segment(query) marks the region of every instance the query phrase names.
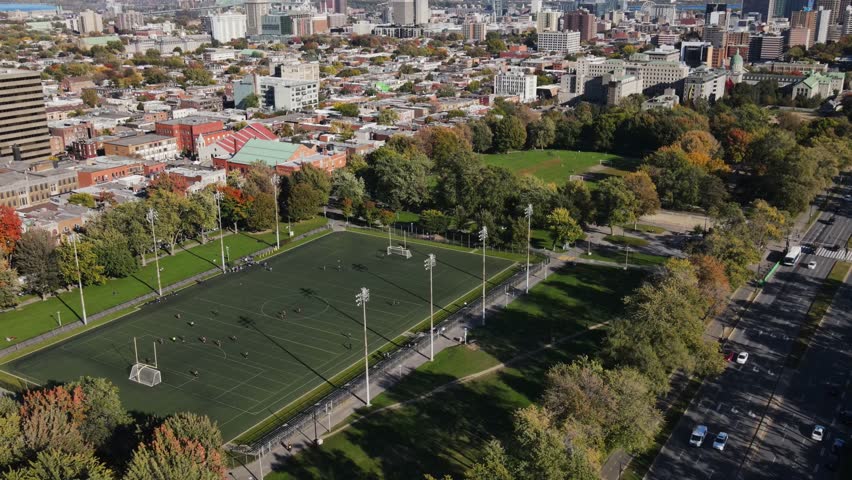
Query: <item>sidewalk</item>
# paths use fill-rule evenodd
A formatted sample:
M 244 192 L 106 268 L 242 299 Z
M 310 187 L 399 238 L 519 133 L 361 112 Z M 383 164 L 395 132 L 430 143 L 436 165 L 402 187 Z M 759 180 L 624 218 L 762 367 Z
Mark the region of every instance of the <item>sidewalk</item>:
M 320 439 L 344 428 L 334 429 L 337 425 L 345 423 L 347 419 L 359 409 L 364 408 L 364 402 L 352 395 L 345 403 L 335 405 L 331 415 L 318 418 L 314 429 L 303 431 L 283 441 L 271 450 L 263 453 L 262 462 L 255 461 L 233 468 L 229 473 L 229 478 L 237 480 L 252 480 L 270 472 L 273 465 L 280 464 L 283 459 L 313 445 L 316 437 Z M 436 354 L 449 347 L 459 345 L 456 339 L 464 337 L 464 327 L 473 328 L 481 325 L 481 317 L 475 311 L 465 324 L 451 328 L 435 336 L 434 350 Z M 399 376 L 406 376 L 428 361 L 428 351 L 421 355 L 411 357 L 399 367 Z M 549 271 L 555 271 L 567 262 L 554 259 L 541 274 L 530 274 L 530 288 L 544 280 Z M 486 305 L 486 320 L 490 314 L 505 307 L 505 300 L 498 296 Z M 388 389 L 382 381 L 370 381 L 370 391 L 373 398 Z M 284 445 L 289 443 L 292 447 L 292 451 L 288 452 Z M 361 395 L 365 392 L 354 392 Z

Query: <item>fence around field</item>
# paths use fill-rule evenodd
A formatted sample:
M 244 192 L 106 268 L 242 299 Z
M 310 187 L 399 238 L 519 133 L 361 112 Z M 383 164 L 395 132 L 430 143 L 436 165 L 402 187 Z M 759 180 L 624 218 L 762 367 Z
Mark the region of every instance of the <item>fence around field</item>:
M 0 358 L 18 351 L 40 343 L 62 334 L 67 333 L 84 326 L 82 319 L 67 324 L 16 344 L 0 350 Z M 133 307 L 156 300 L 158 296 L 157 292 L 150 293 L 134 298 L 126 302 L 88 316 L 87 321 L 92 322 Z M 221 268 L 216 267 L 163 287 L 163 296 L 175 292 L 200 281 L 221 273 Z M 327 224 L 324 226 L 285 240 L 281 243 L 291 243 L 331 229 L 331 225 Z M 277 247 L 271 246 L 251 254 L 254 257 L 263 258 L 275 253 Z
M 357 396 L 365 387 L 365 374 L 361 373 L 302 411 L 287 419 L 281 419 L 286 422 L 249 444 L 235 445 L 226 445 L 228 449 L 235 453 L 257 455 L 263 451 L 268 451 L 276 445 L 297 433 L 312 430 L 310 426 L 327 415 L 328 411 L 354 398 L 358 401 Z M 401 368 L 411 357 L 422 356 L 422 351 L 428 348 L 429 336 L 424 333 L 413 338 L 406 346 L 388 354 L 370 367 L 371 385 L 379 384 L 386 389 L 402 380 Z M 474 320 L 476 325 L 481 313 L 482 298 L 477 298 L 435 325 L 435 330 L 439 331 L 444 327 L 449 329 Z M 526 270 L 523 269 L 486 292 L 486 305 L 498 298 L 504 298 L 510 288 L 516 296 L 523 295 Z M 547 266 L 544 262 L 531 265 L 529 271 L 532 276 Z

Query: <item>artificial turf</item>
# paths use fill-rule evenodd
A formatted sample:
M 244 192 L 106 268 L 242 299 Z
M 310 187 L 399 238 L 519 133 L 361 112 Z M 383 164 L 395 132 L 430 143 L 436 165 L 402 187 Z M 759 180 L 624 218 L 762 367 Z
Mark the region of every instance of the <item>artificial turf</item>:
M 204 282 L 114 322 L 1 366 L 4 370 L 40 384 L 70 381 L 82 375 L 108 378 L 120 387 L 123 404 L 130 410 L 159 415 L 188 410 L 206 414 L 218 422 L 226 440 L 235 437 L 359 361 L 363 355 L 362 311 L 354 302 L 360 286 L 370 288 L 370 300 L 367 306 L 369 347 L 372 352 L 405 333 L 428 315 L 429 283 L 422 263 L 428 253 L 436 253 L 438 264 L 434 271 L 434 299 L 437 306 L 446 306 L 481 283 L 482 256 L 433 246 L 409 245 L 414 257 L 386 256 L 386 239 L 343 231 L 329 235 L 267 260 L 269 268 L 255 266 Z M 138 342 L 140 361 L 153 360 L 155 341 L 159 366 L 164 383 L 152 388 L 132 383 L 126 378 L 134 361 L 133 338 Z M 490 277 L 512 266 L 511 261 L 488 256 L 485 270 Z

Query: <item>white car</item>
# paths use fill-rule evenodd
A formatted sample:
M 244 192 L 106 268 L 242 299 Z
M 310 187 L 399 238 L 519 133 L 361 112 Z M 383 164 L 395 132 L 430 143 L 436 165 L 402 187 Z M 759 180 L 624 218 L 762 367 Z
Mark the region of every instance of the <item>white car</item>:
M 728 440 L 728 434 L 724 432 L 720 432 L 715 439 L 713 444 L 713 448 L 720 451 L 724 451 L 726 445 Z
M 811 261 L 807 263 L 807 268 L 810 269 L 815 269 L 817 265 L 816 261 Z
M 825 431 L 825 427 L 820 425 L 815 425 L 811 435 L 811 438 L 816 441 L 822 441 L 824 436 Z
M 702 444 L 708 432 L 707 426 L 701 425 L 695 427 L 690 438 L 689 442 L 691 446 L 701 447 Z
M 749 357 L 749 353 L 747 352 L 743 352 L 739 353 L 735 361 L 739 364 L 744 365 L 747 361 Z

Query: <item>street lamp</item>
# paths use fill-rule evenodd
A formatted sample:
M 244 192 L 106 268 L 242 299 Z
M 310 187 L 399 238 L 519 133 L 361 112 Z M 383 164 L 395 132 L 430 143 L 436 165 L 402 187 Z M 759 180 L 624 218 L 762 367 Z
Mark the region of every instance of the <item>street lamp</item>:
M 356 297 L 356 304 L 362 307 L 363 315 L 364 337 L 364 352 L 366 388 L 366 406 L 371 407 L 370 393 L 368 345 L 367 336 L 367 326 L 366 305 L 370 298 L 369 289 L 362 287 Z
M 482 261 L 483 259 L 482 267 L 483 265 L 482 274 L 482 320 L 483 326 L 485 323 L 485 280 L 486 282 L 485 257 L 486 241 L 488 237 L 487 227 L 483 226 L 478 235 L 482 245 Z
M 279 178 L 277 174 L 272 176 L 272 181 L 274 193 L 275 213 L 276 242 L 276 249 L 280 249 L 280 239 L 279 224 L 278 201 L 277 203 L 278 197 L 277 189 Z
M 216 201 L 217 207 L 219 228 L 220 244 L 221 264 L 223 273 L 226 273 L 226 266 L 224 250 L 224 232 L 222 226 L 221 201 L 222 197 L 222 191 L 218 191 L 214 193 L 214 197 Z
M 158 295 L 162 297 L 162 289 L 161 284 L 160 269 L 158 259 L 158 245 L 155 233 L 155 222 L 158 218 L 158 214 L 154 208 L 149 208 L 146 217 L 151 225 L 152 236 L 154 248 L 155 264 L 156 271 L 157 275 L 158 289 Z
M 80 293 L 80 297 L 82 313 L 82 317 L 84 325 L 87 325 L 87 316 L 84 298 L 82 280 L 77 250 L 77 234 L 72 234 L 71 237 L 73 247 L 75 263 L 77 270 L 78 282 L 78 286 Z
M 424 263 L 425 269 L 429 271 L 430 291 L 430 361 L 434 361 L 434 331 L 433 318 L 434 314 L 433 309 L 434 304 L 433 301 L 433 270 L 436 264 L 436 256 L 430 253 Z
M 627 270 L 628 268 L 628 259 L 630 248 L 626 246 L 625 247 L 625 261 L 624 270 Z
M 529 293 L 529 282 L 530 260 L 531 229 L 531 220 L 533 213 L 533 208 L 532 204 L 528 204 L 524 211 L 524 213 L 528 221 L 528 237 L 527 250 L 526 273 L 526 284 L 525 293 Z

